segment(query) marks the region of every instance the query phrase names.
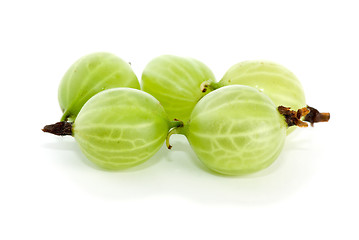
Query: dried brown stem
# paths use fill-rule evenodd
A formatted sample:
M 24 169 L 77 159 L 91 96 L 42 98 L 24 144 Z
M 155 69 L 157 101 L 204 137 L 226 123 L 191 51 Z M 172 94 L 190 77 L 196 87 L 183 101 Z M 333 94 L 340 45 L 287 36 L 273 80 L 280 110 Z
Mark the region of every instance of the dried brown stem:
M 330 113 L 320 113 L 317 109 L 308 106 L 297 110 L 298 111 L 292 110 L 288 107 L 280 106 L 279 105 L 278 110 L 285 118 L 288 127 L 293 126 L 304 127 L 308 127 L 308 121 L 312 126 L 317 122 L 325 122 L 329 121 L 330 117 Z M 303 120 L 300 119 L 303 118 Z
M 304 121 L 310 122 L 312 127 L 316 122 L 328 122 L 330 118 L 330 113 L 321 113 L 316 109 L 312 107 L 308 106 L 306 107 L 311 111 L 305 116 Z
M 47 132 L 53 134 L 61 136 L 72 135 L 72 123 L 64 121 L 62 121 L 54 124 L 48 125 L 45 126 L 42 130 L 43 132 Z
M 292 126 L 307 127 L 308 127 L 308 124 L 299 119 L 305 114 L 307 114 L 308 110 L 307 112 L 306 109 L 299 109 L 298 111 L 290 110 L 290 108 L 282 106 L 280 106 L 279 105 L 278 110 L 285 118 L 288 127 Z

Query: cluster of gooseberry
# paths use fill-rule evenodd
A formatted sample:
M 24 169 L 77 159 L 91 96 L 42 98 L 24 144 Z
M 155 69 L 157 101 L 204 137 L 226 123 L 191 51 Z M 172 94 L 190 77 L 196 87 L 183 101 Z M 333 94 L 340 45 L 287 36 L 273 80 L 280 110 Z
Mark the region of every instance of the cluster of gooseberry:
M 143 163 L 156 153 L 165 141 L 170 149 L 169 139 L 172 134 L 184 134 L 198 157 L 210 170 L 227 175 L 239 175 L 258 171 L 270 165 L 280 154 L 287 135 L 298 126 L 303 127 L 309 126 L 306 122 L 311 123 L 329 121 L 329 113 L 321 113 L 314 108 L 307 106 L 302 86 L 293 73 L 279 64 L 266 61 L 248 61 L 239 63 L 231 67 L 218 83 L 213 73 L 206 65 L 196 59 L 167 55 L 159 56 L 148 63 L 143 72 L 140 84 L 129 63 L 110 53 L 94 53 L 81 58 L 72 65 L 63 77 L 59 87 L 58 98 L 63 114 L 60 122 L 45 126 L 42 131 L 60 135 L 72 135 L 78 143 L 81 150 L 87 158 L 102 168 L 111 169 L 123 169 Z

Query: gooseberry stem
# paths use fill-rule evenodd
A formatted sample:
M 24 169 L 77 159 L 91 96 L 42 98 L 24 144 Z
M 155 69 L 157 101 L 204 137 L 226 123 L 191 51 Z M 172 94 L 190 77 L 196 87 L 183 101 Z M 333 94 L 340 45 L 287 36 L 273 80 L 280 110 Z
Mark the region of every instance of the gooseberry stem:
M 221 84 L 223 83 L 212 81 L 214 80 L 209 79 L 209 80 L 202 82 L 202 85 L 201 83 L 200 88 L 202 92 L 207 92 L 205 91 L 210 90 L 212 91 L 217 89 L 225 85 Z
M 170 129 L 174 128 L 181 127 L 184 125 L 182 121 L 177 119 L 172 120 L 174 121 L 170 121 L 170 122 L 169 126 L 170 124 Z
M 184 125 L 183 122 L 177 119 L 174 119 L 174 121 L 170 122 L 171 129 L 168 133 L 166 139 L 166 145 L 168 149 L 171 149 L 172 147 L 172 145 L 170 145 L 169 140 L 172 134 L 183 134 Z
M 65 111 L 62 116 L 60 121 L 62 122 L 67 121 L 70 115 L 68 111 L 69 110 L 65 110 Z
M 54 124 L 46 125 L 42 130 L 43 132 L 47 132 L 55 135 L 62 136 L 71 135 L 72 137 L 72 123 L 70 122 L 65 121 L 61 121 Z
M 168 149 L 171 149 L 172 147 L 172 145 L 170 145 L 169 140 L 172 134 L 177 134 L 178 128 L 172 128 L 167 135 L 166 140 L 166 145 Z
M 279 113 L 283 115 L 285 118 L 288 127 L 293 126 L 304 127 L 308 127 L 308 122 L 310 123 L 313 128 L 314 124 L 314 123 L 321 122 L 328 122 L 330 118 L 330 113 L 321 113 L 316 109 L 307 105 L 308 106 L 303 108 L 296 110 L 298 111 L 292 110 L 291 111 L 289 107 L 279 106 L 278 109 Z

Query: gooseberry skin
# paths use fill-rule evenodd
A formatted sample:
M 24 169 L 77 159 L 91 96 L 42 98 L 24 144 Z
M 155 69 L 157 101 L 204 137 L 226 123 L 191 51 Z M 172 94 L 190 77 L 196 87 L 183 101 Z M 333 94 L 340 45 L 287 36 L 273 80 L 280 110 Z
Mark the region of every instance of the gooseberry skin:
M 139 81 L 128 63 L 113 54 L 105 52 L 99 52 L 87 55 L 76 61 L 68 70 L 65 74 L 60 83 L 58 91 L 58 99 L 63 115 L 60 121 L 65 121 L 67 120 L 74 121 L 82 107 L 90 98 L 99 92 L 108 89 L 120 87 L 126 87 L 140 89 Z
M 113 170 L 121 169 L 131 167 L 140 164 L 147 160 L 156 153 L 163 144 L 168 132 L 170 125 L 166 114 L 163 108 L 157 100 L 149 94 L 139 90 L 128 88 L 116 88 L 103 91 L 97 94 L 85 103 L 73 125 L 73 135 L 78 143 L 83 153 L 90 161 L 103 168 Z
M 297 77 L 289 70 L 280 64 L 268 61 L 245 61 L 236 64 L 229 68 L 219 83 L 224 86 L 237 84 L 254 87 L 269 96 L 276 106 L 281 106 L 289 107 L 293 110 L 297 110 L 306 106 L 305 94 L 301 84 Z M 297 127 L 289 127 L 288 133 L 292 132 Z
M 203 93 L 200 89 L 201 83 L 208 80 L 216 80 L 211 70 L 203 63 L 195 59 L 182 57 L 171 55 L 162 55 L 151 60 L 144 69 L 141 80 L 142 90 L 149 93 L 159 100 L 163 106 L 171 120 L 175 119 L 179 119 L 185 122 L 188 120 L 192 110 L 197 102 L 208 93 Z
M 277 108 L 268 96 L 254 88 L 246 86 L 233 85 L 231 86 L 226 86 L 211 92 L 200 100 L 192 112 L 188 125 L 183 128 L 183 134 L 185 134 L 192 148 L 200 160 L 210 169 L 216 172 L 227 175 L 240 175 L 255 172 L 265 168 L 272 164 L 281 152 L 286 136 L 286 123 L 284 117 L 278 113 Z

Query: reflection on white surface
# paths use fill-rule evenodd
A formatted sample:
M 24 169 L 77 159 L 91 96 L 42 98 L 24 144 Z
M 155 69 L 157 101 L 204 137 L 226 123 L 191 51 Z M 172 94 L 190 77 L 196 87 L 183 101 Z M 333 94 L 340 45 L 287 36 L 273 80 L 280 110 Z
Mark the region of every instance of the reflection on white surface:
M 294 194 L 309 181 L 315 171 L 317 161 L 313 152 L 310 139 L 311 131 L 299 129 L 287 137 L 287 141 L 281 155 L 270 167 L 257 173 L 235 177 L 219 175 L 209 170 L 199 161 L 190 147 L 185 137 L 180 135 L 173 135 L 171 139 L 172 149 L 168 150 L 164 144 L 157 154 L 144 164 L 123 171 L 110 171 L 99 169 L 86 159 L 77 146 L 76 142 L 70 138 L 62 139 L 43 145 L 52 151 L 49 156 L 56 156 L 54 160 L 62 167 L 70 181 L 78 187 L 89 194 L 99 197 L 122 201 L 141 200 L 148 198 L 165 196 L 182 198 L 203 204 L 224 205 L 222 204 L 244 205 L 269 204 L 279 202 Z

